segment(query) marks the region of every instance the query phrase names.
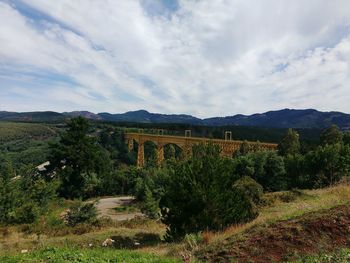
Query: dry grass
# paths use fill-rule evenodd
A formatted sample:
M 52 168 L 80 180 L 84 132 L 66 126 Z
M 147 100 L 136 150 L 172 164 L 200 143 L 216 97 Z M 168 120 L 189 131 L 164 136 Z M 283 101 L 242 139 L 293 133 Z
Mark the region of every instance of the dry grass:
M 153 220 L 146 220 L 137 219 L 126 222 L 107 222 L 98 227 L 85 230 L 80 234 L 74 234 L 73 228 L 66 234 L 58 236 L 54 236 L 54 232 L 48 232 L 39 236 L 36 234 L 26 234 L 21 231 L 21 227 L 16 226 L 6 227 L 0 227 L 0 255 L 4 253 L 17 253 L 23 249 L 30 249 L 45 247 L 53 247 L 74 246 L 84 248 L 92 244 L 93 247 L 99 247 L 104 240 L 113 236 L 132 237 L 140 233 L 149 233 L 161 235 L 165 233 L 165 226 Z M 265 198 L 269 200 L 264 206 L 260 207 L 260 215 L 253 221 L 246 224 L 234 225 L 221 232 L 206 232 L 202 233 L 203 241 L 203 246 L 209 245 L 226 239 L 234 235 L 238 235 L 251 227 L 267 225 L 277 221 L 290 219 L 309 212 L 327 209 L 340 205 L 350 203 L 350 185 L 343 184 L 323 189 L 315 190 L 305 190 L 291 198 L 280 198 L 286 194 L 282 192 L 278 193 L 265 194 Z M 161 243 L 143 247 L 137 250 L 164 256 L 178 256 L 187 249 L 185 242 L 168 244 Z M 55 210 L 56 216 L 67 207 L 62 203 L 59 209 Z M 61 228 L 62 233 L 67 230 Z
M 230 226 L 222 232 L 212 233 L 209 243 L 215 242 L 226 239 L 228 237 L 242 232 L 252 227 L 260 225 L 270 224 L 277 221 L 290 219 L 311 212 L 325 209 L 329 209 L 336 206 L 350 203 L 350 186 L 345 184 L 322 189 L 312 190 L 302 190 L 300 196 L 295 197 L 295 200 L 288 202 L 282 202 L 279 198 L 275 198 L 274 203 L 260 208 L 260 213 L 258 217 L 250 223 Z M 266 194 L 272 199 L 282 193 L 270 193 L 272 194 Z

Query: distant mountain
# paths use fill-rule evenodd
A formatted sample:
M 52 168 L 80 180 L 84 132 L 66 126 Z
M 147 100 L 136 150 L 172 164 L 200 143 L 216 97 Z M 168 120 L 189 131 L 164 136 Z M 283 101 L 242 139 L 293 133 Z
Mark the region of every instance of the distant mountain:
M 180 114 L 171 114 L 171 115 L 155 113 L 150 113 L 144 110 L 140 110 L 136 111 L 132 111 L 121 114 L 100 113 L 98 114 L 103 120 L 119 122 L 131 122 L 154 123 L 179 123 L 198 124 L 202 124 L 202 120 L 198 118 L 194 117 L 190 115 Z
M 244 115 L 240 114 L 231 116 L 200 119 L 190 115 L 180 114 L 165 114 L 153 113 L 143 110 L 134 111 L 118 114 L 113 114 L 105 112 L 96 114 L 86 111 L 77 111 L 60 113 L 48 111 L 42 112 L 29 112 L 21 113 L 0 111 L 0 120 L 25 121 L 33 121 L 38 122 L 43 121 L 47 122 L 52 121 L 62 121 L 68 118 L 79 116 L 95 120 L 118 122 L 160 123 L 173 123 L 198 125 L 219 126 L 226 126 L 230 125 L 243 126 L 269 127 L 280 128 L 324 128 L 334 124 L 343 129 L 350 129 L 350 114 L 338 112 L 322 112 L 312 109 L 301 110 L 287 109 L 275 111 L 250 115 Z
M 232 125 L 251 126 L 285 128 L 324 128 L 335 124 L 343 129 L 350 129 L 350 114 L 347 114 L 339 112 L 322 112 L 312 109 L 301 110 L 287 109 L 282 109 L 284 110 L 270 111 L 265 113 L 249 115 L 243 115 L 239 114 L 233 116 L 208 118 L 203 120 L 204 124 L 213 126 Z
M 36 112 L 14 112 L 0 111 L 0 120 L 20 121 L 39 122 L 44 122 L 63 121 L 66 117 L 61 113 L 54 112 L 50 111 Z
M 102 117 L 97 114 L 87 111 L 74 111 L 70 112 L 64 112 L 63 114 L 70 117 L 76 117 L 80 116 L 90 119 L 98 120 L 102 120 Z

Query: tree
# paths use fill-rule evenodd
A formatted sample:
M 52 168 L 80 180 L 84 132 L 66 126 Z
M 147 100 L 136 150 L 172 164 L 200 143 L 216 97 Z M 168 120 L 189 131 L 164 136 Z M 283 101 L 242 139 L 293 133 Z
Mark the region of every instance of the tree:
M 322 132 L 320 137 L 321 141 L 322 144 L 325 145 L 330 144 L 328 145 L 339 143 L 343 142 L 342 141 L 343 134 L 342 133 L 336 125 L 332 125 L 332 126 Z
M 240 177 L 249 176 L 253 176 L 254 174 L 254 164 L 253 159 L 248 156 L 240 156 L 235 159 L 235 168 L 234 173 L 240 176 Z
M 299 154 L 300 148 L 299 134 L 295 131 L 291 129 L 288 129 L 287 133 L 278 146 L 278 152 L 283 156 Z
M 321 146 L 314 151 L 310 152 L 305 156 L 305 160 L 306 168 L 310 176 L 313 188 L 329 186 L 337 182 L 344 176 L 349 176 L 350 172 L 350 147 L 337 143 L 337 144 Z
M 106 152 L 102 147 L 98 145 L 96 139 L 88 135 L 89 129 L 89 124 L 87 120 L 81 117 L 70 119 L 67 130 L 61 137 L 59 143 L 55 144 L 51 146 L 52 155 L 51 160 L 53 167 L 58 168 L 58 173 L 61 180 L 61 185 L 59 191 L 62 196 L 69 198 L 74 198 L 87 197 L 94 194 L 94 189 L 102 176 L 110 171 L 110 160 Z
M 248 176 L 245 176 L 235 182 L 233 186 L 236 189 L 240 191 L 245 194 L 247 198 L 251 200 L 256 205 L 260 203 L 261 198 L 263 194 L 263 187 L 255 181 L 255 180 Z
M 43 177 L 30 167 L 21 171 L 21 176 L 14 176 L 14 172 L 11 165 L 8 161 L 2 162 L 0 159 L 0 223 L 31 223 L 37 220 L 41 214 L 45 213 L 49 202 L 56 197 L 56 187 L 57 185 L 55 181 L 46 182 Z
M 266 162 L 264 166 L 265 175 L 266 179 L 265 183 L 264 188 L 270 191 L 276 191 L 287 190 L 289 186 L 289 180 L 286 173 L 283 159 L 280 155 L 279 157 L 275 152 L 269 152 L 267 156 Z
M 158 204 L 157 199 L 156 201 L 152 194 L 152 193 L 148 187 L 146 185 L 145 190 L 145 195 L 143 205 L 141 211 L 146 214 L 149 218 L 155 219 L 158 218 L 159 205 Z
M 346 131 L 348 132 L 344 133 L 343 138 L 343 143 L 346 145 L 350 145 L 350 131 Z
M 231 224 L 246 222 L 251 220 L 257 216 L 257 212 L 253 201 L 249 197 L 248 193 L 233 184 L 240 178 L 233 171 L 234 165 L 232 159 L 221 158 L 219 148 L 212 145 L 206 146 L 200 145 L 193 148 L 193 156 L 188 160 L 179 163 L 171 170 L 164 194 L 161 198 L 160 203 L 162 218 L 162 222 L 168 226 L 167 233 L 168 238 L 176 239 L 182 237 L 187 233 L 193 233 L 205 230 L 216 230 L 221 229 Z
M 175 159 L 176 155 L 176 150 L 173 144 L 168 144 L 164 146 L 164 158 L 167 159 Z
M 250 147 L 249 143 L 245 140 L 240 146 L 239 150 L 239 154 L 241 155 L 245 155 L 249 153 L 250 149 Z
M 4 160 L 0 160 L 0 222 L 6 223 L 10 221 L 11 216 L 11 212 L 14 210 L 17 205 L 18 196 L 18 190 L 16 182 L 13 178 L 13 170 L 11 165 L 8 161 Z
M 290 188 L 299 188 L 303 189 L 308 188 L 312 188 L 313 186 L 312 181 L 311 183 L 310 178 L 306 170 L 307 170 L 305 166 L 305 159 L 304 155 L 300 154 L 295 154 L 293 155 L 288 155 L 284 157 L 284 161 L 287 177 L 290 183 Z
M 105 128 L 99 133 L 98 140 L 101 146 L 105 148 L 110 154 L 111 159 L 114 161 L 115 166 L 119 166 L 121 164 L 129 164 L 127 165 L 135 164 L 135 157 L 133 156 L 133 152 L 129 152 L 129 151 L 126 144 L 125 145 L 124 133 L 122 130 L 118 129 Z

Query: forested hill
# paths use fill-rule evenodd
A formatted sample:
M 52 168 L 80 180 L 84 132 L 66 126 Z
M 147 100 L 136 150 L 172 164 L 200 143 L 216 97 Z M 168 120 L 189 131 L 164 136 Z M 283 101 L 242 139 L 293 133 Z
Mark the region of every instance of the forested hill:
M 226 117 L 217 117 L 202 119 L 190 115 L 180 114 L 167 114 L 151 113 L 144 110 L 132 111 L 120 114 L 102 113 L 95 114 L 87 111 L 79 111 L 59 113 L 50 111 L 40 112 L 12 112 L 0 111 L 0 120 L 25 121 L 60 121 L 70 117 L 83 116 L 90 119 L 117 122 L 161 123 L 181 123 L 197 125 L 220 126 L 231 125 L 264 127 L 287 128 L 318 128 L 322 129 L 334 124 L 338 126 L 342 129 L 350 129 L 350 114 L 338 112 L 322 112 L 312 109 L 301 110 L 287 109 L 282 110 L 274 111 L 250 115 L 244 115 L 240 114 Z
M 283 109 L 284 110 L 270 111 L 265 113 L 249 115 L 243 115 L 239 114 L 234 116 L 209 118 L 203 120 L 206 125 L 232 125 L 255 126 L 266 127 L 289 128 L 325 128 L 335 124 L 343 129 L 350 129 L 350 114 L 347 114 L 339 112 L 322 112 L 312 109 L 301 110 Z

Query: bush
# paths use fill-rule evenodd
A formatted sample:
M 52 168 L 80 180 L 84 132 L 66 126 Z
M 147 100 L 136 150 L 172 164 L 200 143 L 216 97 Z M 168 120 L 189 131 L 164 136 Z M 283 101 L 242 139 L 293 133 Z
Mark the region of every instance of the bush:
M 94 203 L 86 203 L 84 204 L 78 203 L 70 207 L 67 213 L 64 218 L 67 225 L 70 226 L 74 226 L 81 223 L 91 223 L 97 220 L 97 210 Z
M 220 153 L 218 148 L 214 146 L 196 146 L 193 157 L 184 162 L 176 164 L 169 177 L 169 181 L 165 188 L 165 192 L 160 202 L 163 223 L 168 226 L 166 239 L 177 239 L 182 237 L 188 233 L 195 233 L 207 230 L 218 230 L 232 224 L 246 222 L 251 220 L 257 216 L 257 212 L 254 204 L 247 194 L 239 188 L 233 186 L 238 177 L 233 172 L 234 165 L 232 159 L 220 158 Z
M 253 179 L 250 177 L 246 176 L 236 181 L 233 186 L 236 190 L 241 192 L 255 204 L 259 204 L 262 196 L 263 194 L 263 189 L 261 185 L 259 184 Z
M 275 152 L 269 152 L 267 156 L 266 162 L 264 166 L 265 176 L 266 176 L 265 180 L 266 184 L 264 188 L 270 191 L 276 191 L 287 190 L 289 186 L 289 179 L 285 171 L 284 161 L 282 157 L 277 155 Z
M 350 173 L 350 147 L 339 144 L 328 144 L 322 147 L 318 147 L 315 151 L 309 152 L 305 157 L 305 168 L 309 176 L 310 184 L 313 188 L 321 187 L 325 187 L 336 183 L 340 180 L 342 176 L 348 176 Z
M 33 202 L 29 202 L 31 201 L 25 203 L 14 211 L 13 216 L 13 221 L 16 223 L 32 223 L 36 221 L 37 221 L 40 215 L 40 210 L 38 206 Z
M 152 195 L 152 192 L 150 191 L 148 187 L 146 187 L 145 193 L 145 197 L 141 211 L 145 214 L 150 218 L 155 219 L 159 217 L 159 208 L 157 200 L 156 201 Z

